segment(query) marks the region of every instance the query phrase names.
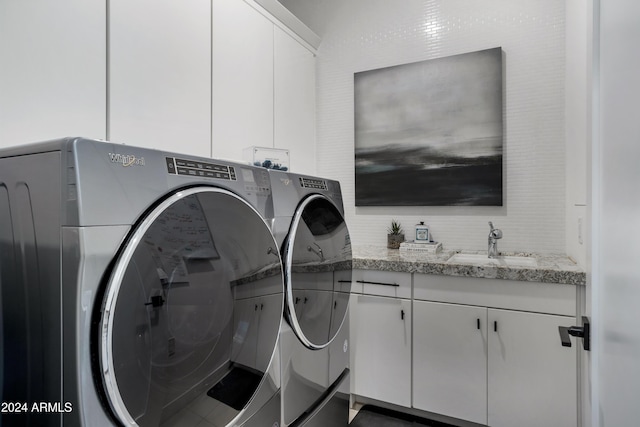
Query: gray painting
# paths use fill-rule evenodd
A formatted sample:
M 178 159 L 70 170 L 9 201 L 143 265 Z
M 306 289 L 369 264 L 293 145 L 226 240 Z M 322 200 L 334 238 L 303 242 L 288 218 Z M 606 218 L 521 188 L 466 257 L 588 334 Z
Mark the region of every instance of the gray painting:
M 502 206 L 502 161 L 503 139 L 502 104 L 502 52 L 501 47 L 469 53 L 356 73 L 354 77 L 355 99 L 355 206 L 448 206 L 457 205 Z

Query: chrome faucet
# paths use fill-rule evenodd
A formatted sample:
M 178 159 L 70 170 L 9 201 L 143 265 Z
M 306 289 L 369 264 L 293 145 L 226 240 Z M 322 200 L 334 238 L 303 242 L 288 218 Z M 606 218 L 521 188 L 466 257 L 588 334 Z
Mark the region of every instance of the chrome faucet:
M 488 223 L 490 227 L 490 232 L 488 236 L 488 257 L 491 258 L 498 256 L 497 244 L 497 240 L 502 238 L 502 230 L 494 228 L 493 224 L 490 220 Z

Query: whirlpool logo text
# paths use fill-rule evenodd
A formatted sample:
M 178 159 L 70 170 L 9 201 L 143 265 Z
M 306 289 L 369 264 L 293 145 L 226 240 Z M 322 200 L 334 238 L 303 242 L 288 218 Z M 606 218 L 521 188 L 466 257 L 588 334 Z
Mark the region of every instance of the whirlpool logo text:
M 135 155 L 117 154 L 113 153 L 109 153 L 110 160 L 114 163 L 120 163 L 123 167 L 138 166 L 145 166 L 145 161 L 144 157 L 136 157 Z

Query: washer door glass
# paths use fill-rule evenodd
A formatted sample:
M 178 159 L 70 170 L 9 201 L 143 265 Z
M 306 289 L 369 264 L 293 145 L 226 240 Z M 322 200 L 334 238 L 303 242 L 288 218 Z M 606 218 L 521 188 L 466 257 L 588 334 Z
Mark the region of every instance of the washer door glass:
M 286 310 L 288 320 L 297 335 L 306 346 L 313 349 L 323 348 L 331 342 L 339 330 L 346 316 L 351 286 L 352 255 L 349 233 L 343 216 L 333 203 L 323 195 L 312 195 L 302 201 L 295 212 L 290 232 L 284 247 L 284 255 L 286 262 L 287 303 Z
M 150 212 L 131 235 L 120 253 L 107 286 L 100 324 L 100 361 L 106 394 L 118 420 L 126 425 L 154 426 L 163 425 L 195 425 L 205 419 L 212 425 L 226 425 L 241 416 L 259 387 L 271 385 L 267 371 L 275 352 L 284 302 L 284 286 L 282 264 L 275 241 L 264 220 L 254 208 L 231 192 L 215 188 L 199 187 L 175 193 Z

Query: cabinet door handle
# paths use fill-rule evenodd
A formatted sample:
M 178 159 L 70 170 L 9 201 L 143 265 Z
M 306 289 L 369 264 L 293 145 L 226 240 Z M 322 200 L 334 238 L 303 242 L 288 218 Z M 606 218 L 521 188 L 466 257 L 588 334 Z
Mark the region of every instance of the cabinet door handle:
M 357 283 L 366 284 L 381 285 L 385 286 L 398 287 L 401 285 L 394 283 L 375 282 L 371 281 L 358 280 Z
M 477 318 L 477 329 L 480 330 L 481 328 L 480 320 L 481 319 Z
M 405 314 L 404 310 L 401 310 L 401 320 L 404 320 Z
M 143 304 L 146 306 L 150 305 L 154 308 L 157 308 L 162 306 L 165 302 L 161 295 L 151 296 L 150 302 Z
M 494 332 L 497 332 L 498 328 L 497 330 L 497 321 L 494 321 Z

